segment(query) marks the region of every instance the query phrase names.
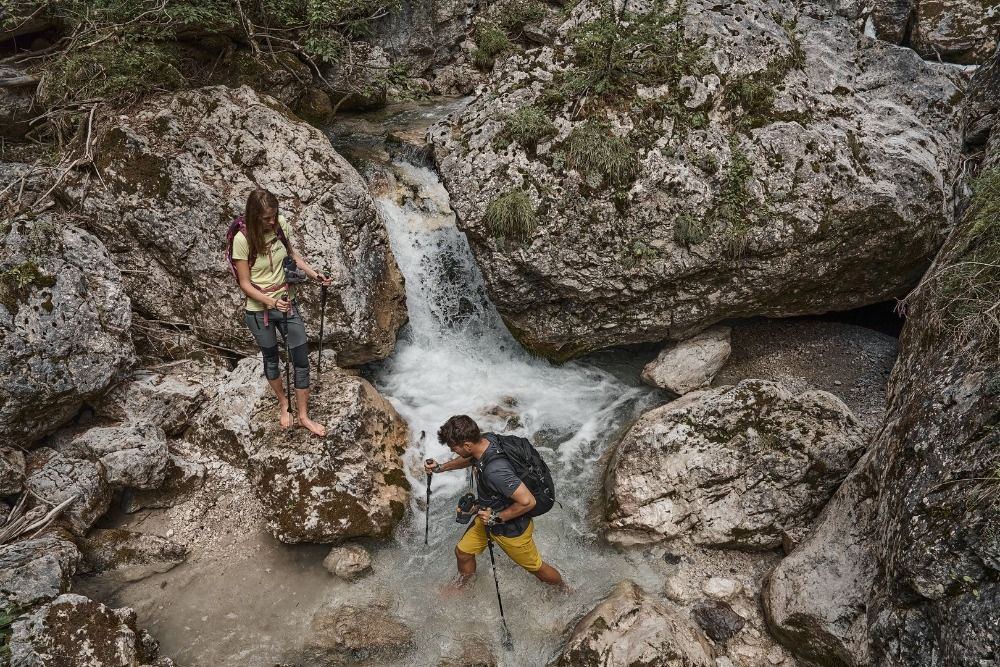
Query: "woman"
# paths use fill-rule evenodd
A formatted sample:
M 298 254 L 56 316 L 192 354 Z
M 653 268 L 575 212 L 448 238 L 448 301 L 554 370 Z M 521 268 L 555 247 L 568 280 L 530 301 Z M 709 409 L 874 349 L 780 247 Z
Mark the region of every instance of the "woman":
M 277 333 L 279 326 L 286 338 L 294 370 L 295 399 L 299 424 L 318 436 L 325 436 L 326 428 L 308 418 L 308 404 L 310 383 L 307 338 L 291 286 L 286 283 L 283 267 L 284 258 L 288 255 L 309 278 L 327 286 L 331 284 L 331 280 L 313 269 L 290 245 L 291 228 L 279 212 L 277 198 L 267 190 L 255 189 L 249 196 L 246 207 L 244 231 L 238 231 L 232 239 L 232 256 L 240 288 L 247 297 L 245 321 L 261 350 L 265 376 L 279 402 L 279 420 L 283 428 L 291 427 L 292 420 L 280 373 Z M 284 327 L 287 315 L 287 332 Z

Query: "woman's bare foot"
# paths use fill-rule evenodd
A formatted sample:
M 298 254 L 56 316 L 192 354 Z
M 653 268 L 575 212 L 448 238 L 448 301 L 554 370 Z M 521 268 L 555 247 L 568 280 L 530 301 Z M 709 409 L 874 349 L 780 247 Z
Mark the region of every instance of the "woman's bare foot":
M 298 419 L 301 426 L 305 427 L 314 434 L 322 437 L 326 435 L 326 430 L 324 426 L 313 421 L 306 416 L 300 414 Z
M 292 417 L 289 411 L 287 402 L 281 402 L 279 405 L 279 421 L 282 428 L 290 428 L 292 425 Z

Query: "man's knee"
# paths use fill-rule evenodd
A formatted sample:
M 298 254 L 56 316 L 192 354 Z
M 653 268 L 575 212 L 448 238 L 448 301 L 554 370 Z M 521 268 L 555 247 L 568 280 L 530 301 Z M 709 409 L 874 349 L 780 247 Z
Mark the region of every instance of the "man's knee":
M 473 554 L 469 554 L 463 551 L 457 546 L 455 548 L 455 554 L 458 561 L 468 563 L 466 562 L 475 561 L 476 556 Z

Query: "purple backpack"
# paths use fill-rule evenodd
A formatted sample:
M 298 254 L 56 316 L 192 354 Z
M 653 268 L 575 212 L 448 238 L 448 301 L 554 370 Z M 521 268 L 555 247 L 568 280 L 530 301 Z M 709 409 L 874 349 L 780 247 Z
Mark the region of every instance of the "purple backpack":
M 243 232 L 244 236 L 247 236 L 245 219 L 241 214 L 231 222 L 227 230 L 225 248 L 225 257 L 234 278 L 238 277 L 237 276 L 235 261 L 232 256 L 234 237 L 239 232 Z M 282 226 L 280 223 L 276 225 L 276 233 L 277 237 L 285 247 L 287 253 L 290 257 L 292 253 L 290 244 L 284 233 Z M 257 257 L 251 255 L 248 259 L 249 266 L 252 268 Z

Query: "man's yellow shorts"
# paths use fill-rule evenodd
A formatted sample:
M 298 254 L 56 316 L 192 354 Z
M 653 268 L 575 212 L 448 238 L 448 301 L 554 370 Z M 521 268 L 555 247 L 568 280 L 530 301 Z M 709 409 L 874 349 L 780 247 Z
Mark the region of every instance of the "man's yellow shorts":
M 533 539 L 533 519 L 522 534 L 515 537 L 506 537 L 501 535 L 493 534 L 493 539 L 514 562 L 529 572 L 536 572 L 542 567 L 543 563 Z M 466 554 L 477 555 L 483 552 L 487 547 L 487 535 L 481 519 L 477 515 L 473 524 L 466 532 L 456 547 Z

